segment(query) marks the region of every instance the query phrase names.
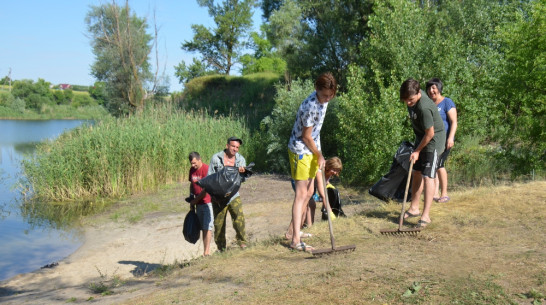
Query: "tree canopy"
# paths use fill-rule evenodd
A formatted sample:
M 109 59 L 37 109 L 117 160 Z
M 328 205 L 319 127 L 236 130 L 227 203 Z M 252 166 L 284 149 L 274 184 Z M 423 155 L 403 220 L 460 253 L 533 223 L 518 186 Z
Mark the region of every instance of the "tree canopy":
M 181 62 L 176 68 L 180 83 L 189 81 L 191 77 L 204 75 L 211 71 L 221 74 L 229 75 L 234 65 L 239 62 L 243 47 L 245 46 L 245 39 L 252 26 L 252 9 L 255 4 L 255 0 L 224 0 L 219 4 L 215 4 L 213 0 L 197 0 L 200 6 L 208 8 L 208 13 L 214 20 L 215 28 L 209 29 L 202 25 L 194 24 L 191 26 L 194 33 L 193 40 L 184 42 L 181 47 L 184 51 L 197 52 L 201 54 L 201 60 L 186 66 L 185 62 Z

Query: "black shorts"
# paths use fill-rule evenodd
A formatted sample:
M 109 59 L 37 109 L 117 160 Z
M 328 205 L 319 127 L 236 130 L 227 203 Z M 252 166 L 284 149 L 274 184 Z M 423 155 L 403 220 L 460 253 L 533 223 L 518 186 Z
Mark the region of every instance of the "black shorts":
M 434 179 L 436 176 L 436 172 L 439 167 L 439 157 L 436 151 L 432 152 L 420 152 L 418 161 L 414 165 L 413 169 L 421 172 L 423 176 L 428 177 Z
M 441 154 L 439 159 L 440 159 L 438 168 L 443 168 L 445 167 L 445 163 L 450 153 L 450 149 L 447 149 Z

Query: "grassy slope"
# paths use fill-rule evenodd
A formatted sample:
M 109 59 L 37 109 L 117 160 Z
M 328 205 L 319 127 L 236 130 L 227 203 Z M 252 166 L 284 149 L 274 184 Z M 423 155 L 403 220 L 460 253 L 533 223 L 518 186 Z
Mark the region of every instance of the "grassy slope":
M 310 254 L 292 252 L 286 248 L 287 242 L 279 237 L 274 237 L 244 251 L 230 251 L 190 262 L 169 275 L 156 278 L 157 290 L 152 294 L 130 300 L 125 304 L 200 304 L 204 303 L 273 304 L 473 304 L 532 304 L 535 298 L 539 305 L 546 293 L 546 249 L 544 245 L 544 234 L 546 227 L 546 181 L 508 186 L 468 189 L 451 193 L 451 203 L 435 204 L 432 211 L 433 224 L 416 236 L 396 237 L 379 235 L 380 228 L 395 228 L 401 205 L 393 204 L 382 205 L 377 200 L 361 196 L 365 191 L 353 193 L 349 190 L 341 190 L 345 196 L 365 198 L 361 204 L 346 206 L 350 218 L 335 220 L 334 225 L 337 246 L 355 244 L 356 251 L 314 259 Z M 330 246 L 327 223 L 320 222 L 308 231 L 319 236 L 312 239 L 312 245 L 321 248 Z M 279 206 L 271 205 L 271 214 L 278 208 L 288 209 L 290 202 Z

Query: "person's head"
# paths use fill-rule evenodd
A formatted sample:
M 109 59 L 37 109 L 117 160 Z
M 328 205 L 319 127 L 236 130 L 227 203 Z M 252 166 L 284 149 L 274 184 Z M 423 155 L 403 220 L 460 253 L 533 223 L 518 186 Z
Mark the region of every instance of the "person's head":
M 199 169 L 202 165 L 202 163 L 201 156 L 196 152 L 191 152 L 188 158 L 191 164 L 191 167 L 195 169 Z
M 340 173 L 343 167 L 342 164 L 341 160 L 337 157 L 333 157 L 326 160 L 325 169 L 325 175 L 329 177 L 335 175 L 339 176 Z
M 327 72 L 322 74 L 316 79 L 315 84 L 315 89 L 317 93 L 317 97 L 320 103 L 326 103 L 330 101 L 335 95 L 337 90 L 337 83 L 335 77 L 329 72 Z
M 426 90 L 427 94 L 432 100 L 436 101 L 437 98 L 441 98 L 442 96 L 443 85 L 441 80 L 438 78 L 431 78 L 426 84 Z
M 412 107 L 419 101 L 421 97 L 420 84 L 418 81 L 411 78 L 410 78 L 403 82 L 400 88 L 400 100 L 406 103 L 407 106 Z
M 226 153 L 229 157 L 233 157 L 239 150 L 239 148 L 243 143 L 241 139 L 237 137 L 233 136 L 229 138 L 228 138 L 226 146 Z

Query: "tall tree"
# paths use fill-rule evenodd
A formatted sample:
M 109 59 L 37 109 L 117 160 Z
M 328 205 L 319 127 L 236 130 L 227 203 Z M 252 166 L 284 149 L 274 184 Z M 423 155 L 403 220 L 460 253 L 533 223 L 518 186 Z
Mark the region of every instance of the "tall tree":
M 146 96 L 146 89 L 153 77 L 150 66 L 149 57 L 153 47 L 153 36 L 147 33 L 148 25 L 146 19 L 137 17 L 131 10 L 127 0 L 122 8 L 115 1 L 111 3 L 92 7 L 85 20 L 91 37 L 91 43 L 96 59 L 91 68 L 91 74 L 105 83 L 108 97 L 108 107 L 111 113 L 118 115 L 126 114 L 143 109 Z
M 255 4 L 255 0 L 225 0 L 220 4 L 214 4 L 214 0 L 196 0 L 201 7 L 207 7 L 209 15 L 213 17 L 216 27 L 208 30 L 204 25 L 192 25 L 194 36 L 192 41 L 185 41 L 181 48 L 186 51 L 200 53 L 207 69 L 212 70 L 218 73 L 229 75 L 232 68 L 239 60 L 242 50 L 245 45 L 245 39 L 252 26 L 252 9 Z M 202 71 L 203 64 L 199 67 L 186 66 L 183 61 L 177 68 L 177 75 L 188 75 L 185 70 L 192 71 Z M 188 81 L 179 77 L 180 82 Z
M 358 62 L 359 58 L 358 49 L 361 42 L 369 36 L 369 30 L 367 23 L 367 17 L 372 11 L 373 0 L 338 0 L 324 1 L 290 0 L 278 1 L 271 0 L 262 2 L 263 15 L 269 20 L 268 37 L 282 54 L 287 63 L 290 70 L 296 77 L 310 77 L 326 70 L 333 72 L 343 88 L 347 68 L 350 63 Z

